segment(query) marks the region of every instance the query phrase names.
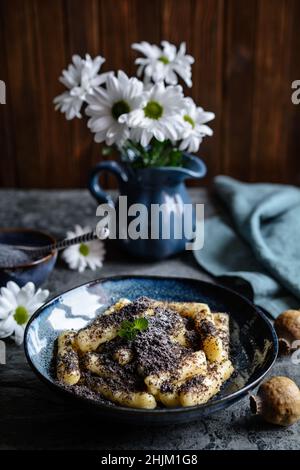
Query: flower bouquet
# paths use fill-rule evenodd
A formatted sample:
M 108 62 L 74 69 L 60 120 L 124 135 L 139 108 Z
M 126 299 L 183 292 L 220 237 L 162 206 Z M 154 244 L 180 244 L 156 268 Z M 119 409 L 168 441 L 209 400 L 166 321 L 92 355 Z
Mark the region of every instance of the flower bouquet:
M 94 59 L 87 55 L 84 60 L 77 55 L 73 56 L 73 62 L 62 74 L 60 80 L 68 89 L 54 100 L 57 109 L 64 113 L 68 120 L 81 117 L 82 109 L 88 118 L 88 127 L 94 134 L 95 142 L 105 143 L 102 152 L 108 156 L 114 148 L 120 154 L 121 162 L 109 161 L 102 161 L 93 169 L 89 184 L 90 191 L 100 204 L 108 204 L 116 209 L 115 214 L 126 211 L 121 208 L 120 200 L 114 201 L 99 185 L 99 174 L 104 171 L 113 173 L 118 179 L 120 196 L 126 196 L 128 207 L 136 210 L 137 204 L 144 206 L 139 221 L 135 221 L 135 227 L 142 227 L 142 232 L 130 236 L 128 219 L 118 224 L 119 231 L 122 235 L 116 237 L 124 248 L 134 255 L 154 259 L 164 258 L 185 249 L 187 240 L 191 239 L 190 235 L 178 235 L 180 227 L 188 225 L 191 232 L 195 224 L 195 217 L 186 225 L 188 206 L 192 204 L 184 184 L 186 178 L 202 178 L 207 170 L 201 159 L 193 157 L 189 152 L 197 152 L 204 136 L 214 133 L 206 124 L 215 117 L 212 112 L 206 112 L 195 104 L 192 98 L 184 96 L 183 89 L 178 83 L 179 77 L 188 87 L 192 87 L 191 74 L 191 66 L 194 61 L 193 57 L 186 54 L 186 47 L 183 42 L 178 49 L 164 40 L 160 47 L 144 42 L 132 44 L 132 48 L 144 55 L 136 59 L 138 77 L 129 78 L 123 71 L 100 73 L 104 60 L 100 55 Z M 149 215 L 154 205 L 162 207 L 163 219 L 149 220 Z
M 94 134 L 95 142 L 107 144 L 103 149 L 103 153 L 108 155 L 114 147 L 118 149 L 122 160 L 137 168 L 170 167 L 183 166 L 183 152 L 197 152 L 204 136 L 211 136 L 213 132 L 206 124 L 214 118 L 214 113 L 205 111 L 196 105 L 192 98 L 184 96 L 182 87 L 178 83 L 178 78 L 182 79 L 188 87 L 192 87 L 191 68 L 194 58 L 186 53 L 186 46 L 183 42 L 178 49 L 167 41 L 162 41 L 161 47 L 144 42 L 132 44 L 132 48 L 144 55 L 134 60 L 138 66 L 136 75 L 144 80 L 135 77 L 129 78 L 124 71 L 99 73 L 105 60 L 101 55 L 93 59 L 87 54 L 85 58 L 74 55 L 71 64 L 62 73 L 60 81 L 68 89 L 54 99 L 55 105 L 69 120 L 82 117 L 82 107 L 88 119 L 87 123 L 89 128 Z

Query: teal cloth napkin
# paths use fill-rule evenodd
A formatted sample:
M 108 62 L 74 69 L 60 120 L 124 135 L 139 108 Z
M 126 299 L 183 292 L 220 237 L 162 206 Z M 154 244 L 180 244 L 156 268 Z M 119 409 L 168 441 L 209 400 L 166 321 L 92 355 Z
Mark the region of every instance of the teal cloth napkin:
M 214 182 L 216 192 L 223 202 L 228 213 L 205 220 L 205 237 L 203 249 L 195 252 L 195 256 L 200 265 L 214 276 L 219 276 L 237 286 L 242 281 L 248 285 L 254 302 L 265 309 L 275 318 L 284 310 L 288 308 L 300 308 L 300 189 L 292 186 L 269 184 L 246 184 L 225 176 L 217 176 Z

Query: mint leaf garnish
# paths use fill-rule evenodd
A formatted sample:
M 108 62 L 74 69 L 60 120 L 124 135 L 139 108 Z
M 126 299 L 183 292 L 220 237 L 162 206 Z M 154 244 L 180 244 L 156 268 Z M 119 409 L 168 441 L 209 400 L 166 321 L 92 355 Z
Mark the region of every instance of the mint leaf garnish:
M 135 326 L 135 328 L 139 330 L 139 331 L 143 331 L 147 329 L 148 327 L 149 322 L 148 321 L 145 317 L 141 317 L 134 320 Z
M 133 320 L 134 321 L 124 320 L 121 324 L 120 329 L 118 333 L 119 336 L 128 340 L 128 341 L 132 341 L 136 336 L 139 332 L 146 330 L 148 327 L 149 323 L 147 319 L 143 317 L 141 317 Z

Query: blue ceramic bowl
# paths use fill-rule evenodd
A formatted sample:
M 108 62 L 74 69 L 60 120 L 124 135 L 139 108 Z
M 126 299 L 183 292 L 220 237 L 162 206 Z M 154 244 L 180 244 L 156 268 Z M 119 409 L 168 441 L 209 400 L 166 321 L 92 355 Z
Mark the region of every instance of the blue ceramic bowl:
M 35 261 L 14 267 L 0 267 L 0 286 L 4 286 L 9 281 L 14 281 L 21 287 L 31 280 L 36 286 L 40 286 L 46 279 L 52 270 L 55 264 L 57 256 L 57 251 L 53 251 L 53 252 Z M 54 243 L 55 239 L 49 234 L 37 230 L 18 228 L 7 229 L 0 229 L 0 243 L 4 243 L 8 244 L 17 245 L 42 246 Z
M 135 424 L 165 424 L 191 421 L 229 406 L 243 397 L 260 382 L 273 365 L 278 351 L 277 337 L 272 325 L 263 313 L 245 298 L 228 289 L 201 281 L 178 278 L 167 278 L 140 276 L 124 276 L 97 280 L 75 288 L 51 300 L 38 310 L 31 319 L 26 328 L 24 342 L 26 358 L 36 374 L 55 390 L 75 399 L 73 394 L 60 387 L 55 381 L 51 365 L 55 340 L 61 331 L 67 329 L 78 329 L 83 327 L 121 297 L 132 299 L 142 296 L 148 296 L 157 299 L 179 301 L 192 301 L 208 303 L 213 311 L 229 312 L 231 333 L 230 346 L 230 355 L 237 372 L 225 383 L 220 393 L 206 404 L 194 407 L 150 410 L 132 409 L 108 404 L 101 404 L 90 399 L 76 397 L 75 407 L 79 400 L 98 412 L 105 418 L 128 422 Z

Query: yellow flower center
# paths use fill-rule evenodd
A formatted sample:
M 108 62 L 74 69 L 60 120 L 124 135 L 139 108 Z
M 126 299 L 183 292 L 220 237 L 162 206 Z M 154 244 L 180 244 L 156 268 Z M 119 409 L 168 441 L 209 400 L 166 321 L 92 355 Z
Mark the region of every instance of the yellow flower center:
M 188 115 L 184 115 L 183 118 L 184 120 L 190 124 L 191 124 L 192 128 L 196 127 L 195 126 L 195 121 Z
M 169 64 L 170 61 L 169 60 L 166 56 L 162 55 L 158 60 L 160 61 L 165 65 Z
M 163 108 L 160 103 L 159 103 L 156 101 L 149 101 L 145 107 L 144 108 L 144 112 L 145 116 L 151 119 L 158 120 L 163 114 Z
M 119 101 L 114 103 L 111 110 L 112 115 L 115 120 L 119 120 L 117 119 L 123 114 L 129 113 L 130 111 L 130 107 L 126 101 L 122 100 Z
M 90 249 L 87 244 L 81 243 L 79 247 L 79 252 L 84 256 L 88 256 L 89 252 L 90 254 Z
M 15 311 L 13 316 L 18 325 L 21 325 L 26 324 L 29 318 L 29 314 L 26 308 L 22 306 L 18 306 Z

